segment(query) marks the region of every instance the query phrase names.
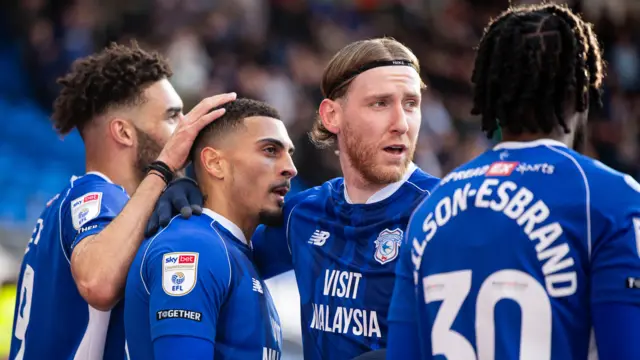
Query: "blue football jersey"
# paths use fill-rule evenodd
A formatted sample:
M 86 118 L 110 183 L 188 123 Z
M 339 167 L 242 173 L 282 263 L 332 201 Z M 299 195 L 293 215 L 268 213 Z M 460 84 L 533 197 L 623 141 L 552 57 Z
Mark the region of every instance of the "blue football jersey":
M 25 253 L 20 272 L 10 355 L 9 359 L 122 359 L 124 355 L 124 344 L 123 307 L 119 305 L 105 312 L 94 309 L 80 295 L 71 273 L 70 261 L 73 250 L 78 243 L 88 236 L 97 234 L 115 218 L 128 200 L 128 196 L 123 188 L 110 182 L 103 174 L 89 173 L 84 176 L 72 179 L 69 186 L 49 201 L 37 222 Z
M 586 360 L 597 349 L 592 334 L 591 308 L 594 304 L 612 302 L 640 305 L 640 293 L 634 288 L 640 275 L 640 185 L 629 176 L 617 172 L 552 140 L 545 139 L 529 142 L 504 142 L 452 172 L 417 209 L 410 222 L 407 239 L 413 250 L 401 262 L 412 262 L 415 270 L 413 278 L 419 317 L 420 339 L 424 359 L 437 358 L 457 359 Z
M 306 360 L 321 359 L 350 359 L 368 351 L 386 347 L 387 329 L 387 313 L 395 281 L 396 259 L 411 212 L 437 183 L 438 179 L 423 172 L 413 164 L 402 180 L 388 186 L 372 196 L 366 204 L 351 204 L 346 196 L 343 179 L 339 178 L 327 182 L 321 186 L 297 194 L 285 203 L 284 215 L 285 223 L 283 227 L 260 227 L 253 238 L 256 258 L 263 275 L 269 277 L 290 269 L 294 268 L 301 300 L 301 315 L 304 356 Z
M 125 327 L 129 359 L 135 360 L 154 359 L 153 341 L 163 336 L 187 336 L 200 338 L 213 342 L 216 359 L 280 359 L 282 338 L 279 318 L 267 287 L 254 266 L 252 251 L 240 229 L 229 220 L 205 208 L 203 215 L 186 220 L 176 216 L 170 224 L 155 236 L 143 243 L 130 269 L 125 292 Z

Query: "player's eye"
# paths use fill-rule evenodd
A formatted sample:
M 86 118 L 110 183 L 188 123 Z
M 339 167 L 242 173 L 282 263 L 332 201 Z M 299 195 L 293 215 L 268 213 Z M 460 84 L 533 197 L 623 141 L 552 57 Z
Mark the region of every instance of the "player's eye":
M 277 150 L 275 146 L 267 146 L 269 147 L 265 147 L 263 150 L 267 155 L 271 156 L 275 156 L 277 154 Z
M 170 114 L 169 121 L 172 123 L 174 123 L 180 120 L 181 114 L 181 112 L 174 112 Z
M 383 107 L 387 105 L 387 102 L 384 100 L 377 100 L 370 105 L 373 107 Z
M 405 102 L 405 107 L 408 109 L 412 110 L 418 107 L 419 107 L 419 105 L 418 101 L 414 100 L 410 100 Z

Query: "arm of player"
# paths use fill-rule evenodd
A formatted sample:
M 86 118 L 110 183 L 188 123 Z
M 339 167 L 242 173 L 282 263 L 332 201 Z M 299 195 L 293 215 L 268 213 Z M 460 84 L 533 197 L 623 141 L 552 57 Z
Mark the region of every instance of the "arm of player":
M 254 260 L 257 268 L 261 275 L 265 280 L 293 269 L 292 259 L 292 255 L 286 234 L 286 225 L 276 227 L 260 225 L 256 230 L 251 240 L 254 253 Z
M 640 193 L 636 192 L 632 194 L 625 191 L 625 195 L 617 199 L 606 197 L 607 206 L 601 213 L 594 211 L 593 224 L 602 225 L 603 235 L 595 234 L 596 238 L 593 243 L 591 257 L 591 290 L 592 316 L 599 358 L 603 360 L 620 359 L 640 359 L 640 344 L 637 340 L 637 334 L 640 334 Z
M 191 343 L 197 342 L 203 353 L 193 358 L 213 358 L 219 312 L 227 296 L 231 280 L 231 269 L 228 254 L 222 243 L 206 248 L 184 239 L 176 239 L 173 243 L 180 241 L 191 244 L 178 245 L 169 250 L 161 250 L 147 260 L 144 270 L 145 285 L 149 292 L 149 313 L 151 336 L 156 360 L 166 357 L 160 352 L 168 342 L 183 350 Z M 198 249 L 199 251 L 182 251 L 188 249 Z M 210 346 L 201 345 L 205 340 Z
M 413 271 L 412 254 L 414 250 L 411 243 L 405 240 L 400 248 L 400 256 L 396 268 L 396 278 L 388 316 L 389 331 L 387 343 L 387 359 L 416 359 L 421 358 L 418 331 L 415 288 L 413 277 Z
M 154 360 L 195 359 L 214 359 L 214 348 L 211 342 L 201 338 L 185 336 L 164 336 L 155 340 L 153 345 L 154 353 Z
M 161 178 L 153 174 L 149 174 L 143 180 L 120 214 L 107 226 L 97 234 L 84 237 L 83 241 L 76 243 L 71 258 L 71 270 L 80 293 L 89 304 L 100 310 L 107 310 L 114 306 L 121 297 L 123 292 L 129 267 L 143 238 L 145 226 L 156 202 L 166 185 Z M 224 108 L 209 112 L 213 108 L 235 99 L 235 92 L 206 98 L 193 108 L 180 122 L 158 158 L 173 169 L 183 169 L 194 139 L 203 127 L 224 114 Z
M 293 216 L 293 212 L 300 203 L 310 196 L 310 189 L 296 194 L 285 200 L 285 204 L 283 209 L 282 222 L 282 226 L 266 226 L 262 225 L 258 227 L 251 239 L 254 255 L 254 260 L 258 270 L 265 280 L 293 269 L 293 249 L 294 245 L 289 237 L 289 230 Z

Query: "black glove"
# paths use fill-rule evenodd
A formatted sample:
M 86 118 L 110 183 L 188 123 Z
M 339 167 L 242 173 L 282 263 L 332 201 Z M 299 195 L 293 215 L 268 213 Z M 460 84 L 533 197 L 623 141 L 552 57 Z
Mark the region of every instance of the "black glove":
M 171 182 L 160 197 L 148 222 L 145 232 L 145 237 L 152 237 L 162 227 L 167 226 L 171 219 L 176 215 L 181 214 L 183 218 L 188 219 L 192 214 L 199 215 L 202 213 L 203 197 L 195 181 L 189 178 L 180 178 Z

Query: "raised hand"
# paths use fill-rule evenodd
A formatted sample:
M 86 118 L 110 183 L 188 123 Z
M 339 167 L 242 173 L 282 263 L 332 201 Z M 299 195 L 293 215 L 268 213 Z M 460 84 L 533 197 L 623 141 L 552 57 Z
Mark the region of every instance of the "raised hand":
M 207 125 L 220 117 L 225 113 L 225 109 L 210 110 L 236 99 L 237 95 L 233 92 L 205 98 L 180 120 L 174 132 L 161 152 L 158 159 L 168 165 L 174 172 L 185 167 L 189 153 L 196 138 L 199 132 Z

